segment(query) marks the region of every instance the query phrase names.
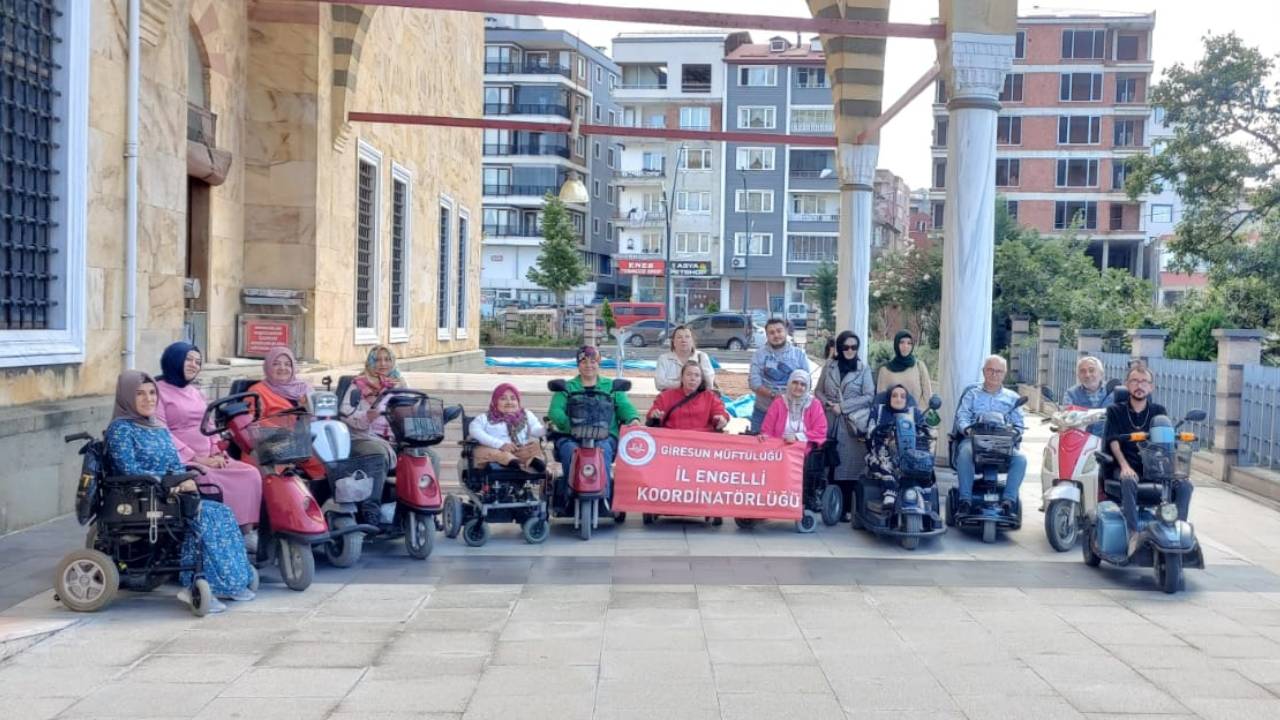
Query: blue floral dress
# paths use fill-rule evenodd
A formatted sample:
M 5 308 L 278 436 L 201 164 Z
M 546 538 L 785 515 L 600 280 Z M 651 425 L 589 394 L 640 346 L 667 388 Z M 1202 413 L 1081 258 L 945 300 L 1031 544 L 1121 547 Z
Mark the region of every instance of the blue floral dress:
M 203 570 L 214 596 L 230 596 L 248 587 L 251 580 L 252 570 L 247 558 L 241 533 L 231 510 L 224 505 L 215 501 L 201 500 L 195 533 L 188 535 L 182 547 L 182 564 L 194 564 L 196 543 L 203 545 Z M 114 473 L 125 475 L 149 474 L 158 476 L 186 472 L 166 427 L 145 427 L 126 419 L 118 419 L 111 423 L 105 433 L 109 455 Z M 183 571 L 178 581 L 188 588 L 193 582 L 193 572 Z

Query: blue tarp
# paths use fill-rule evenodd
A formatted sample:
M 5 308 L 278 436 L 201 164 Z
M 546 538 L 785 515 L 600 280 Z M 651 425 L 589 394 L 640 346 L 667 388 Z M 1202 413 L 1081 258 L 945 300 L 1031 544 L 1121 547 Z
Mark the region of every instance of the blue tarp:
M 522 368 L 551 369 L 576 369 L 576 361 L 571 358 L 530 358 L 486 357 L 486 366 Z M 656 362 L 652 360 L 625 360 L 623 365 L 624 369 L 633 370 L 645 370 L 652 371 L 656 369 Z M 616 369 L 617 365 L 617 359 L 605 356 L 601 362 L 601 368 Z M 720 365 L 715 358 L 711 358 L 711 364 L 714 369 L 720 369 Z
M 754 405 L 754 396 L 751 394 L 745 394 L 735 400 L 727 395 L 722 396 L 722 400 L 728 412 L 735 417 L 740 418 L 750 418 L 752 414 Z

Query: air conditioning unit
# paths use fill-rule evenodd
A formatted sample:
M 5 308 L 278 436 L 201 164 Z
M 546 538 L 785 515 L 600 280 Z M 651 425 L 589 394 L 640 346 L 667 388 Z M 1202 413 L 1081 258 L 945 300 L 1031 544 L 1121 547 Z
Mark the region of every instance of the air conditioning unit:
M 735 257 L 731 259 L 731 267 L 737 269 L 746 267 L 746 258 Z

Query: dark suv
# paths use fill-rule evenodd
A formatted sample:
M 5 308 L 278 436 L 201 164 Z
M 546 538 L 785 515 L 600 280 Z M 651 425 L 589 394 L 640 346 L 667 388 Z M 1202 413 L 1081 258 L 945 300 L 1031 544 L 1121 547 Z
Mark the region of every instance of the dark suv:
M 712 313 L 694 318 L 687 323 L 693 334 L 695 343 L 699 348 L 723 348 L 731 350 L 744 350 L 754 345 L 754 325 L 749 315 L 735 313 Z

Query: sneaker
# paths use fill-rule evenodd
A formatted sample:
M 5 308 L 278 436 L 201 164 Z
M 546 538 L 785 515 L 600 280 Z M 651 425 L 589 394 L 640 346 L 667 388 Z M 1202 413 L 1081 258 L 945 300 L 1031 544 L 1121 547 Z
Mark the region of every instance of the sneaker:
M 177 592 L 176 596 L 179 601 L 190 606 L 192 603 L 192 596 L 189 588 L 183 588 Z
M 257 529 L 255 529 L 249 531 L 243 535 L 243 541 L 246 552 L 250 555 L 256 555 L 258 550 L 259 537 Z
M 971 501 L 962 499 L 957 504 L 956 511 L 957 509 L 957 515 L 964 516 L 971 513 Z
M 896 493 L 892 490 L 886 490 L 883 495 L 882 502 L 882 507 L 887 510 L 893 508 L 896 504 Z
M 1012 517 L 1014 514 L 1014 502 L 1011 500 L 1005 499 L 1000 501 L 1000 506 L 1002 514 Z
M 215 597 L 210 599 L 210 603 L 208 611 L 210 615 L 223 612 L 227 610 L 227 605 Z
M 251 601 L 256 597 L 255 593 L 247 588 L 243 588 L 235 593 L 227 596 L 223 596 L 223 598 L 235 601 L 244 602 Z

